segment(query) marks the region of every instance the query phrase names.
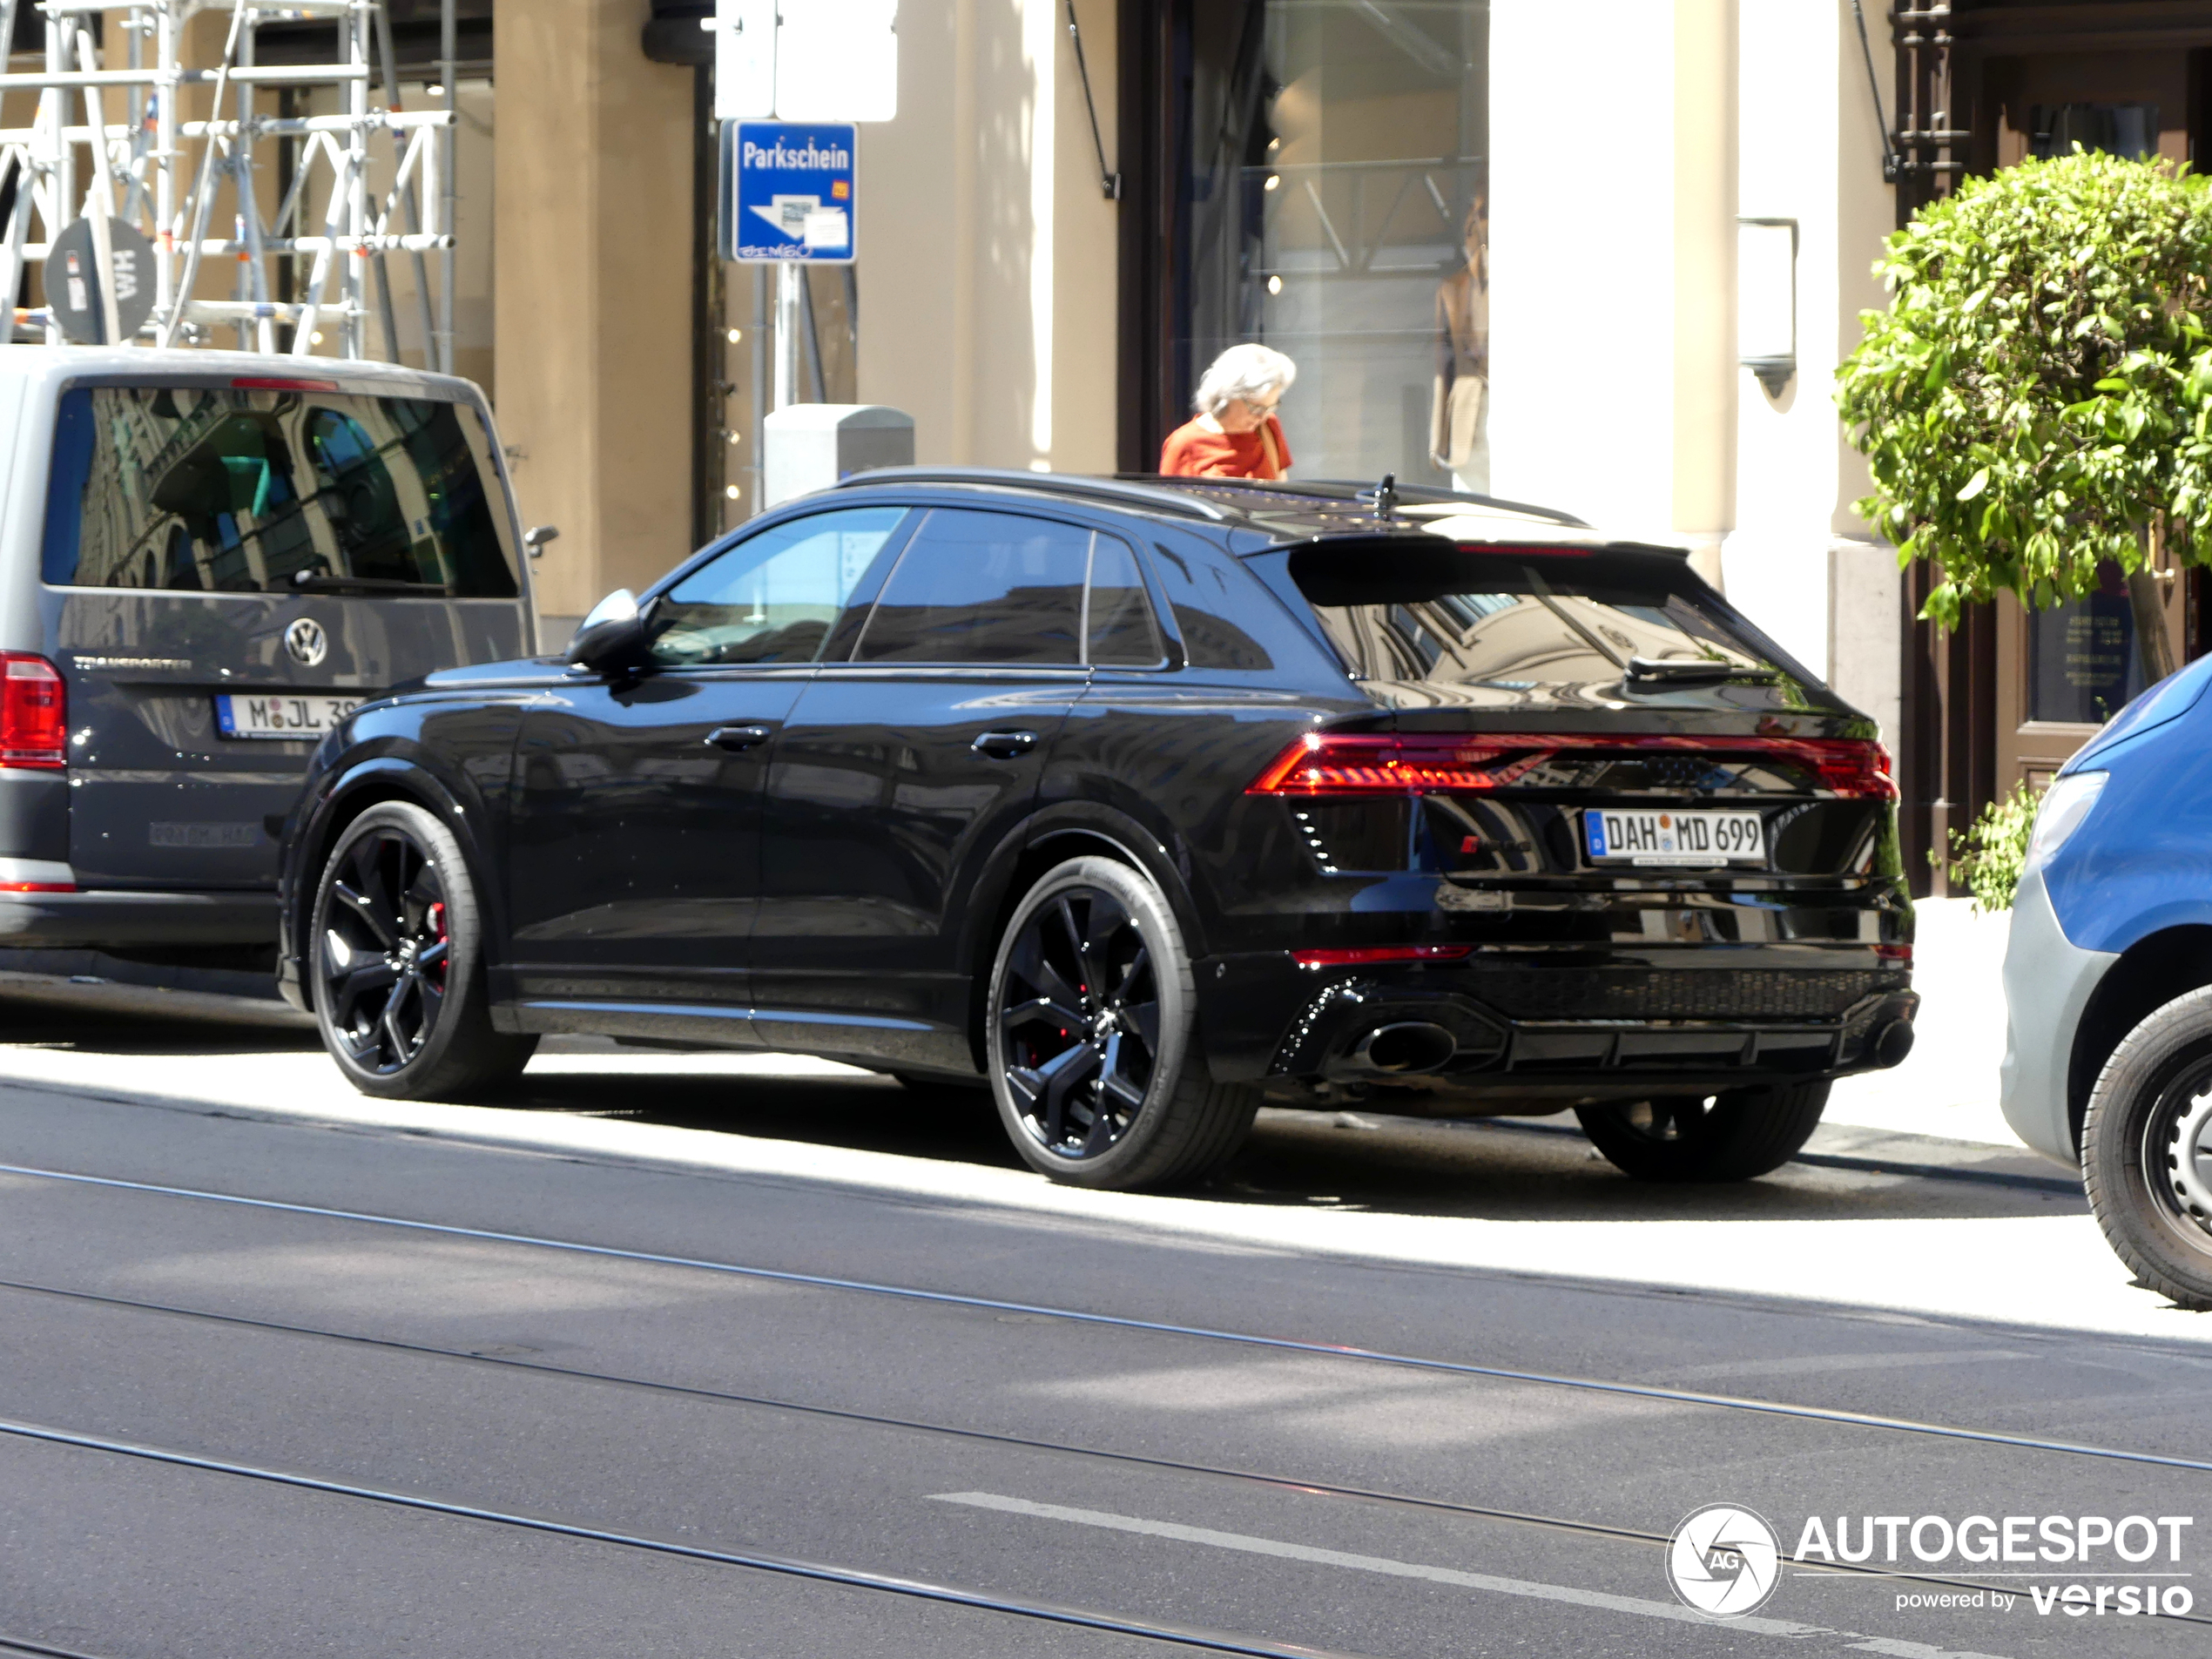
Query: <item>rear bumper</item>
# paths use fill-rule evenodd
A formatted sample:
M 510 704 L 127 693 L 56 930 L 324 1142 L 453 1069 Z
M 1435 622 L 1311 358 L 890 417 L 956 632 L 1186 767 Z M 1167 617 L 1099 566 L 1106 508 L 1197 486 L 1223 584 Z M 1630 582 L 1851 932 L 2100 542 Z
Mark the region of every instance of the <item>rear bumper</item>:
M 1200 974 L 1217 987 L 1205 1029 L 1210 1065 L 1222 1081 L 1253 1081 L 1324 1100 L 1372 1089 L 1488 1100 L 1565 1101 L 1642 1095 L 1655 1089 L 1724 1089 L 1831 1078 L 1896 1064 L 1909 1049 L 1919 1001 L 1905 974 L 1876 965 L 1871 952 L 1791 953 L 1779 962 L 1732 952 L 1727 966 L 1649 967 L 1614 960 L 1598 964 L 1495 961 L 1316 975 L 1287 957 L 1221 959 Z M 1440 1062 L 1413 1072 L 1380 1070 L 1362 1055 L 1362 1042 L 1386 1027 L 1421 1027 Z
M 120 948 L 184 945 L 262 945 L 274 943 L 279 931 L 276 894 L 265 892 L 151 892 L 115 888 L 66 893 L 0 894 L 0 947 Z

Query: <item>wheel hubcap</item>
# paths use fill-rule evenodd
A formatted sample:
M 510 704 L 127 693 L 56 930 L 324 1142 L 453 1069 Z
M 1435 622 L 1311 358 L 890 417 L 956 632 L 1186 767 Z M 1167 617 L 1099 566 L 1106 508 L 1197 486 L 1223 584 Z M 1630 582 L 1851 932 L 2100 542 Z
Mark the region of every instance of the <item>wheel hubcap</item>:
M 2186 1232 L 2198 1249 L 2212 1249 L 2212 1076 L 2197 1076 L 2184 1088 L 2176 1089 L 2153 1115 L 2147 1128 L 2143 1162 L 2146 1177 L 2169 1221 Z
M 1023 1128 L 1037 1144 L 1070 1161 L 1096 1157 L 1123 1138 L 1145 1102 L 1157 1060 L 1160 1013 L 1151 954 L 1138 922 L 1113 894 L 1085 887 L 1058 894 L 1028 919 L 1014 941 L 996 1011 L 1002 1076 Z
M 366 835 L 348 848 L 328 880 L 322 914 L 319 1005 L 353 1063 L 382 1075 L 399 1070 L 418 1055 L 434 1031 L 445 998 L 449 942 L 442 884 L 427 853 L 406 835 L 392 830 Z

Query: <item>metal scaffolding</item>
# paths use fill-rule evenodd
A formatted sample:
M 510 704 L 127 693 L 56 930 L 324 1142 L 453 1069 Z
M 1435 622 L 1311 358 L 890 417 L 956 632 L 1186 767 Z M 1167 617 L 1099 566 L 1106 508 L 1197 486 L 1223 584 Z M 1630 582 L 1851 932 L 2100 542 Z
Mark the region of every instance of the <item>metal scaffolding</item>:
M 224 343 L 271 353 L 287 327 L 294 355 L 312 355 L 320 330 L 334 329 L 341 355 L 401 357 L 388 258 L 411 259 L 427 368 L 453 370 L 455 42 L 454 0 L 443 0 L 437 109 L 402 111 L 389 21 L 381 0 L 0 0 L 0 40 L 13 44 L 20 5 L 44 16 L 44 67 L 0 75 L 0 296 L 15 307 L 27 266 L 42 263 L 68 226 L 86 219 L 110 339 L 117 330 L 113 227 L 128 225 L 152 243 L 155 288 L 151 314 L 134 338 L 160 345 Z M 263 24 L 326 21 L 335 24 L 337 62 L 298 65 L 256 63 L 257 33 Z M 185 25 L 203 12 L 227 17 L 221 53 L 212 67 L 183 64 Z M 66 335 L 51 307 L 15 311 L 14 337 L 62 344 Z M 333 114 L 294 113 L 299 92 L 336 87 L 341 109 Z M 9 93 L 37 93 L 36 117 L 28 126 L 7 126 Z M 231 298 L 206 297 L 218 260 L 235 267 Z M 210 88 L 202 116 L 187 119 L 186 89 Z M 426 255 L 441 254 L 434 309 Z M 229 235 L 214 218 L 219 198 L 227 198 Z M 258 152 L 271 142 L 281 146 L 276 170 Z M 388 157 L 388 173 L 371 188 L 375 163 Z M 371 316 L 380 324 L 381 352 L 370 347 Z M 96 41 L 95 18 L 105 15 L 105 45 Z

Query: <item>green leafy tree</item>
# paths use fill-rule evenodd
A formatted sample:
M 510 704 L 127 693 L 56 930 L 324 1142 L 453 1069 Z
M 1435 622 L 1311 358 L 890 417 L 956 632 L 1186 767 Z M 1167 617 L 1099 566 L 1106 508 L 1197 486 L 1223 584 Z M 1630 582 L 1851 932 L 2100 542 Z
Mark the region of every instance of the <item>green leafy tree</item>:
M 1953 860 L 1948 874 L 1952 881 L 1970 890 L 1975 912 L 1984 914 L 2010 909 L 2022 873 L 2040 797 L 2025 781 L 2010 794 L 1988 806 L 1967 832 L 1950 832 Z M 1931 863 L 1939 862 L 1938 855 L 1931 850 Z
M 2212 189 L 2184 166 L 2077 152 L 2067 158 L 2027 162 L 1966 183 L 1892 237 L 1879 267 L 1893 293 L 1887 311 L 1863 313 L 1865 338 L 1838 371 L 1838 401 L 1855 443 L 1868 455 L 1876 492 L 1856 505 L 1874 529 L 1897 544 L 1900 563 L 1933 559 L 1941 571 L 1922 615 L 1954 627 L 1963 604 L 2008 589 L 2033 608 L 2087 596 L 2106 560 L 2127 572 L 2139 640 L 2152 679 L 2174 668 L 2148 556 L 2161 539 L 2179 560 L 2198 559 L 2212 515 Z

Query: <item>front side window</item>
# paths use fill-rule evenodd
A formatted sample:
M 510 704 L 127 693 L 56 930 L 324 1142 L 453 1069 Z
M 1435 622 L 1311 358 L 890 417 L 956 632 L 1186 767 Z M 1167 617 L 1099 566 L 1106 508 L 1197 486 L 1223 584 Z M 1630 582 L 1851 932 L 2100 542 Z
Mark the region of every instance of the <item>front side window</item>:
M 788 521 L 745 538 L 685 577 L 658 599 L 652 610 L 654 659 L 670 665 L 789 663 L 814 661 L 855 585 L 907 514 L 907 509 L 892 507 L 838 509 Z
M 860 662 L 1076 665 L 1081 661 L 1082 604 L 1092 536 L 1082 528 L 1017 514 L 934 508 L 920 526 L 888 579 L 863 632 L 853 659 Z
M 513 598 L 520 590 L 482 429 L 455 404 L 400 398 L 248 388 L 97 387 L 68 389 L 58 412 L 42 556 L 44 580 L 55 585 L 252 593 L 317 590 Z

